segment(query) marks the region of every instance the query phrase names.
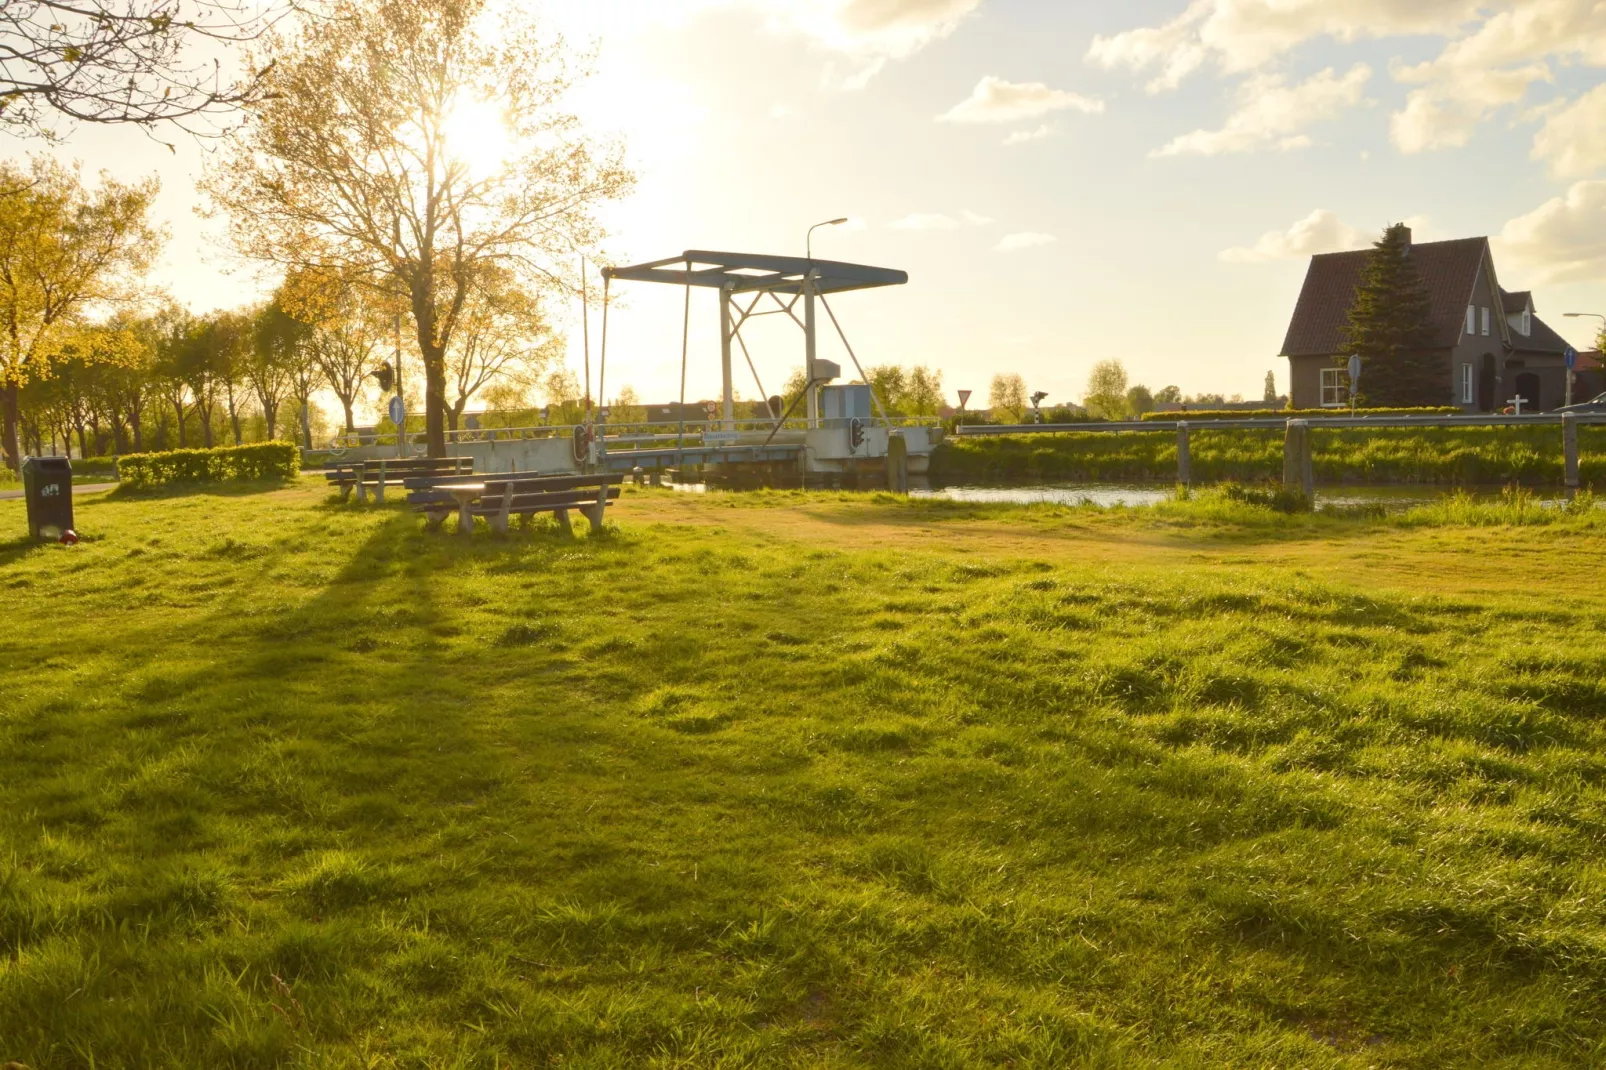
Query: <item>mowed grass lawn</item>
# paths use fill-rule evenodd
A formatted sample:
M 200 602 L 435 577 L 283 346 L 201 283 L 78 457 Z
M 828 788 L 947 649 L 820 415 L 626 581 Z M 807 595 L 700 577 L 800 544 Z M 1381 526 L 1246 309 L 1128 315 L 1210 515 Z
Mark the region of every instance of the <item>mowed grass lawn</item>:
M 265 493 L 80 498 L 81 546 L 0 549 L 0 1058 L 33 1067 L 1436 1067 L 1576 1067 L 1606 1060 L 1606 615 L 1599 591 L 1606 527 L 1588 518 L 1543 527 L 1424 525 L 1280 517 L 1246 507 L 1136 511 L 950 506 L 853 495 L 626 493 L 608 538 L 565 540 L 548 526 L 509 537 L 430 535 L 403 509 L 334 504 L 312 482 Z M 0 531 L 22 530 L 22 503 L 0 501 Z

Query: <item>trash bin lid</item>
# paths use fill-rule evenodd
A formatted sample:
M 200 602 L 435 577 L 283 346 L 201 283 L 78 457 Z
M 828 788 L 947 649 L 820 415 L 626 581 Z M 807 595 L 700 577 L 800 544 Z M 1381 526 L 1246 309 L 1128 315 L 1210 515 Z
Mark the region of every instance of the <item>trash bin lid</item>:
M 30 468 L 42 472 L 59 472 L 70 473 L 70 461 L 67 457 L 59 456 L 46 456 L 42 457 L 31 457 L 25 458 L 23 463 L 25 468 Z

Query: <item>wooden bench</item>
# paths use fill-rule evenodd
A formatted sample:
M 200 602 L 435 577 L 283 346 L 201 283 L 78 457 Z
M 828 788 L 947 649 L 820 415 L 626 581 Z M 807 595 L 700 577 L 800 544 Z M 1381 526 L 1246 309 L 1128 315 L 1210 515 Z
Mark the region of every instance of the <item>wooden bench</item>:
M 473 459 L 468 457 L 449 458 L 381 458 L 333 466 L 325 474 L 330 486 L 339 488 L 342 500 L 349 498 L 352 488 L 356 488 L 358 501 L 365 501 L 369 488 L 373 489 L 376 502 L 383 503 L 386 486 L 406 486 L 413 479 L 451 479 L 471 475 L 473 471 Z
M 484 477 L 479 481 L 440 481 L 414 491 L 408 498 L 415 510 L 427 516 L 429 529 L 437 531 L 454 508 L 458 512 L 460 533 L 471 534 L 474 517 L 487 517 L 494 532 L 506 533 L 512 515 L 527 519 L 539 513 L 551 513 L 565 534 L 573 534 L 568 512 L 575 509 L 587 518 L 592 534 L 602 534 L 606 507 L 620 497 L 620 475 L 542 476 L 513 473 Z

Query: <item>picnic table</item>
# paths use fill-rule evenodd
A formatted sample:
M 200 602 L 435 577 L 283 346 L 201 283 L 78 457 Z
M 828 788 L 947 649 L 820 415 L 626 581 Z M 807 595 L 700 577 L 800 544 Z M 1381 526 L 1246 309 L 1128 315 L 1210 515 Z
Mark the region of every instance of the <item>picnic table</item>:
M 407 485 L 417 488 L 408 497 L 415 510 L 425 515 L 431 530 L 438 529 L 455 507 L 461 535 L 472 534 L 475 516 L 487 517 L 494 531 L 506 533 L 512 515 L 525 519 L 541 513 L 551 513 L 565 533 L 573 534 L 568 512 L 578 510 L 587 518 L 592 534 L 602 534 L 605 508 L 619 497 L 621 476 L 614 474 L 562 476 L 511 473 L 474 480 L 430 480 L 414 478 Z

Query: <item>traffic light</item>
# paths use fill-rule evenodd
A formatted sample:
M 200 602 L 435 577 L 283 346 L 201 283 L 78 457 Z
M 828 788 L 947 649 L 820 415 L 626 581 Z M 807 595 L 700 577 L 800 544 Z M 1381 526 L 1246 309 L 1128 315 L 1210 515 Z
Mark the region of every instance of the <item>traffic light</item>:
M 852 418 L 849 423 L 850 439 L 850 448 L 855 451 L 863 445 L 865 437 L 864 432 L 864 426 L 859 418 Z
M 390 362 L 384 362 L 376 369 L 370 373 L 370 377 L 375 378 L 382 393 L 389 393 L 394 383 L 394 371 Z

